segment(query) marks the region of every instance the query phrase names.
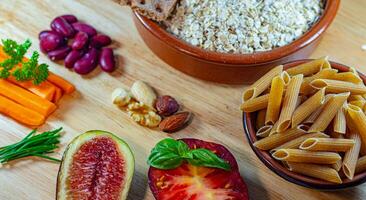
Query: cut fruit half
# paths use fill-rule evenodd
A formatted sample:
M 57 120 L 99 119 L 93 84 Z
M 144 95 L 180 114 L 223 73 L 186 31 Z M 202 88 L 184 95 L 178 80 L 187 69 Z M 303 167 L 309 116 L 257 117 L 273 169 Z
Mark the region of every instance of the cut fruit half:
M 152 167 L 149 170 L 149 182 L 150 188 L 154 196 L 158 200 L 248 200 L 247 186 L 241 177 L 239 172 L 237 163 L 233 155 L 222 145 L 195 139 L 182 139 L 191 149 L 202 148 L 210 150 L 223 159 L 230 163 L 231 167 L 231 172 L 216 168 L 198 167 L 185 163 L 176 169 L 168 170 L 162 170 Z
M 96 131 L 89 131 L 75 138 L 68 146 L 64 153 L 58 175 L 57 184 L 57 190 L 56 199 L 62 200 L 67 199 L 74 200 L 123 200 L 127 198 L 134 171 L 134 157 L 127 143 L 113 134 L 108 132 L 95 130 Z

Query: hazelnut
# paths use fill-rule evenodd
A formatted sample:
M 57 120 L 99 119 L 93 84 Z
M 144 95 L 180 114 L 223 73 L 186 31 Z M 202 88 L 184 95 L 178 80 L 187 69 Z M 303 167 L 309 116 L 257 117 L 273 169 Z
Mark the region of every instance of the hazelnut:
M 159 115 L 164 116 L 168 116 L 172 115 L 178 111 L 180 107 L 178 103 L 173 97 L 166 95 L 162 96 L 160 96 L 157 100 L 155 106 L 157 111 Z

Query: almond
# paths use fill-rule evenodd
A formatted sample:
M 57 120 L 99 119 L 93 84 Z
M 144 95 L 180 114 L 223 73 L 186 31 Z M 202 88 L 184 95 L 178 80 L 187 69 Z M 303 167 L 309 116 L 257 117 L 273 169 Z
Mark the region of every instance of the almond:
M 182 113 L 178 113 L 164 119 L 163 119 L 159 125 L 160 130 L 165 132 L 172 133 L 182 129 L 183 128 L 190 122 L 191 117 L 191 113 L 189 112 L 180 112 Z
M 137 101 L 141 102 L 150 107 L 153 108 L 157 97 L 154 91 L 149 85 L 142 81 L 138 80 L 139 81 L 134 82 L 131 88 L 131 92 L 133 96 Z

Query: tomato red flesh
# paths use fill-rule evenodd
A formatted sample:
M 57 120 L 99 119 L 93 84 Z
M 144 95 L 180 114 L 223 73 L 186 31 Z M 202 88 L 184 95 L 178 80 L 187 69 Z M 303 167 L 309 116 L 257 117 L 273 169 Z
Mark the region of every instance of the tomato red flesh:
M 231 171 L 227 171 L 215 168 L 199 167 L 193 166 L 187 163 L 186 163 L 175 169 L 169 170 L 162 170 L 151 167 L 149 171 L 149 181 L 150 187 L 154 195 L 157 200 L 236 200 L 248 200 L 247 188 L 238 170 L 238 166 L 236 161 L 232 154 L 223 146 L 218 144 L 206 142 L 194 139 L 182 139 L 191 149 L 196 148 L 205 148 L 211 150 L 223 159 L 229 162 L 231 166 Z
M 68 195 L 72 199 L 76 199 L 87 200 L 91 199 L 96 200 L 108 200 L 119 199 L 120 191 L 124 183 L 124 178 L 125 174 L 124 167 L 124 162 L 121 154 L 118 150 L 116 144 L 112 139 L 105 137 L 98 137 L 84 143 L 73 156 L 73 160 L 69 170 L 69 175 L 67 178 L 67 183 Z

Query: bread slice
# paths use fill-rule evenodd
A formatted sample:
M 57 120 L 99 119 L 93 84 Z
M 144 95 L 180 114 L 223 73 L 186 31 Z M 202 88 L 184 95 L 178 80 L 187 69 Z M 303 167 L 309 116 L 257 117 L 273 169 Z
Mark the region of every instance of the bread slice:
M 167 19 L 173 11 L 178 1 L 179 0 L 130 0 L 131 6 L 132 9 L 145 16 L 156 21 L 163 21 Z M 128 4 L 128 0 L 123 0 L 121 1 Z

